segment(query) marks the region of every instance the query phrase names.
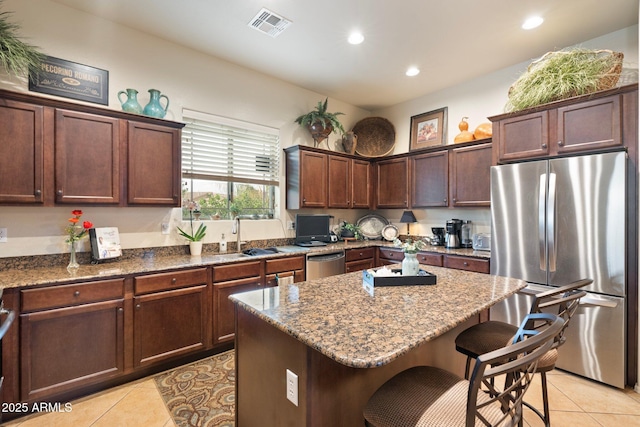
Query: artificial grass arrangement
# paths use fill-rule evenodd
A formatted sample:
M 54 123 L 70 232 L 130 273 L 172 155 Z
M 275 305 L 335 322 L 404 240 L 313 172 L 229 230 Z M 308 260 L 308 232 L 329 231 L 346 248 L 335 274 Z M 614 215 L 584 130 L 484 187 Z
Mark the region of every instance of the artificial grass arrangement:
M 592 50 L 577 48 L 569 50 L 550 52 L 530 64 L 527 71 L 511 86 L 505 108 L 505 112 L 512 112 L 571 97 L 613 88 L 619 79 L 622 69 L 623 54 L 606 50 Z

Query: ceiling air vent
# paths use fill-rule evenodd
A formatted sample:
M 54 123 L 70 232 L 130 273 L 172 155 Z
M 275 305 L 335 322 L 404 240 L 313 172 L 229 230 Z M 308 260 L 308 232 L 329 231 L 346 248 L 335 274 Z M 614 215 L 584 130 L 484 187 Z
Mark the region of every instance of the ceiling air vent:
M 247 24 L 251 27 L 272 37 L 276 37 L 288 27 L 292 22 L 264 8 Z

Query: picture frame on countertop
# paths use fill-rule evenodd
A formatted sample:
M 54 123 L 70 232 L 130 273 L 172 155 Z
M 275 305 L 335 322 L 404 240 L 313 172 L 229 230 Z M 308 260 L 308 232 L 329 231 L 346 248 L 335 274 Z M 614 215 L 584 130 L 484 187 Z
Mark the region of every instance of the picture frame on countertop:
M 427 147 L 442 145 L 446 144 L 447 122 L 447 106 L 439 109 L 417 115 L 411 116 L 410 147 L 410 151 L 412 151 Z

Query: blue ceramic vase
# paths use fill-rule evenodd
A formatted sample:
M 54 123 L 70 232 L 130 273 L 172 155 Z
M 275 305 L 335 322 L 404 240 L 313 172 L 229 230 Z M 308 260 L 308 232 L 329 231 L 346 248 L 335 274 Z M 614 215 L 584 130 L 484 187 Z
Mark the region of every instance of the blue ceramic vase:
M 138 91 L 134 89 L 126 89 L 126 91 L 120 91 L 117 96 L 121 103 L 123 111 L 128 112 L 139 114 L 143 114 L 143 107 L 138 103 L 137 97 Z M 121 95 L 125 95 L 126 98 L 123 102 Z
M 163 118 L 165 115 L 169 106 L 169 98 L 165 95 L 161 95 L 160 91 L 153 89 L 149 89 L 150 96 L 150 100 L 148 104 L 144 107 L 143 114 L 149 116 L 159 118 Z M 166 101 L 166 105 L 163 107 L 159 100 L 163 97 Z

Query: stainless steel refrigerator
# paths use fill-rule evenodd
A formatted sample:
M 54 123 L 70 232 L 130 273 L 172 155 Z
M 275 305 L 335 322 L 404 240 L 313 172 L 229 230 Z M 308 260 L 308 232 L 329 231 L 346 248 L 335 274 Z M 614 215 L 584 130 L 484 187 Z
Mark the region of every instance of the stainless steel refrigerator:
M 530 284 L 523 291 L 491 309 L 491 318 L 518 324 L 530 308 L 533 294 L 545 290 L 550 286 L 560 286 L 582 278 L 592 278 L 593 284 L 585 288 L 588 292 L 571 321 L 565 345 L 560 348 L 556 367 L 621 388 L 625 385 L 626 288 L 625 255 L 626 224 L 625 220 L 626 152 L 609 153 L 494 166 L 491 171 L 491 209 L 492 219 L 491 274 L 524 279 Z

